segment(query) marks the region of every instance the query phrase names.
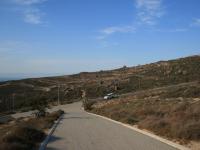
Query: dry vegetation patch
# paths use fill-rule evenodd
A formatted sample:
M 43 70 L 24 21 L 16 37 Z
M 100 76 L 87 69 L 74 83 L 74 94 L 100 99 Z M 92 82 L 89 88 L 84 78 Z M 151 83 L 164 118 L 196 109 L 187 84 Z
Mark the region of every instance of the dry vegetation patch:
M 33 150 L 37 148 L 39 144 L 39 143 L 43 141 L 46 135 L 45 132 L 45 130 L 49 129 L 53 124 L 55 120 L 57 120 L 64 112 L 60 110 L 49 114 L 45 117 L 39 118 L 30 118 L 22 119 L 24 118 L 18 119 L 14 122 L 7 124 L 2 125 L 0 129 L 0 136 L 1 134 L 0 141 L 0 150 Z
M 143 91 L 132 93 L 115 100 L 100 102 L 94 105 L 92 112 L 109 117 L 115 120 L 130 124 L 135 125 L 142 129 L 146 129 L 155 133 L 155 134 L 163 136 L 167 138 L 174 139 L 181 141 L 181 142 L 198 141 L 200 140 L 200 103 L 199 98 L 200 88 L 199 83 L 191 83 L 190 85 L 188 84 L 177 86 L 179 85 L 174 86 L 166 87 Z

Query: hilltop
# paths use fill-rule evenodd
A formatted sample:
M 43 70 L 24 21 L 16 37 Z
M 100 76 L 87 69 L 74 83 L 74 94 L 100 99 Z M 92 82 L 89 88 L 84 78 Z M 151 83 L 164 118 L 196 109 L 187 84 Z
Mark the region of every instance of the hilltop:
M 191 57 L 182 58 L 174 60 L 165 61 L 161 61 L 149 64 L 132 67 L 127 67 L 125 66 L 121 68 L 113 70 L 94 72 L 84 72 L 77 74 L 65 76 L 50 77 L 40 78 L 34 78 L 15 81 L 0 82 L 0 98 L 1 102 L 0 109 L 1 111 L 5 111 L 11 109 L 12 105 L 12 98 L 14 93 L 15 104 L 15 108 L 19 109 L 26 108 L 31 108 L 32 104 L 36 99 L 40 99 L 45 98 L 50 103 L 56 103 L 57 101 L 58 85 L 60 88 L 60 97 L 61 103 L 68 103 L 80 100 L 81 96 L 81 90 L 86 90 L 87 97 L 91 99 L 100 97 L 104 96 L 107 92 L 114 92 L 119 94 L 132 93 L 137 91 L 141 91 L 151 89 L 173 85 L 178 85 L 182 83 L 195 83 L 199 84 L 200 78 L 200 56 L 189 56 Z M 190 88 L 188 94 L 188 95 L 195 94 L 199 97 L 200 89 Z

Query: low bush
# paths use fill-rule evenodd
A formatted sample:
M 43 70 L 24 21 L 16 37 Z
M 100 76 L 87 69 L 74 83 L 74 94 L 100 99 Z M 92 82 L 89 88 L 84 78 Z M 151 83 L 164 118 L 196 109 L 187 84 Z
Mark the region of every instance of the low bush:
M 90 101 L 86 99 L 82 101 L 83 103 L 84 110 L 92 110 L 92 106 L 95 102 L 94 101 Z
M 0 137 L 0 150 L 32 150 L 36 148 L 37 146 L 45 137 L 44 129 L 48 129 L 49 128 L 53 125 L 54 121 L 58 119 L 64 112 L 65 111 L 59 110 L 58 111 L 48 114 L 46 117 L 42 118 L 31 118 L 25 121 L 23 120 L 18 120 L 13 126 L 15 127 L 11 127 L 5 132 L 4 136 Z
M 45 137 L 45 133 L 43 131 L 36 129 L 32 127 L 26 126 L 18 126 L 16 127 L 15 127 L 11 130 L 5 135 L 2 137 L 2 141 L 0 146 L 0 150 L 1 149 L 19 150 L 28 150 L 33 149 L 36 145 L 36 144 L 41 142 Z
M 40 118 L 32 118 L 27 121 L 26 124 L 30 126 L 33 126 L 40 129 L 46 129 L 51 128 L 51 127 L 54 123 L 54 121 L 58 119 L 63 113 L 64 115 L 64 111 L 60 110 L 59 110 L 57 111 L 56 111 L 46 115 L 46 117 Z
M 195 121 L 191 121 L 187 123 L 182 125 L 181 127 L 180 125 L 178 129 L 177 127 L 177 131 L 174 133 L 178 134 L 176 136 L 180 138 L 183 138 L 189 140 L 199 140 L 200 138 L 200 121 L 196 122 Z
M 139 122 L 139 119 L 134 116 L 130 115 L 128 116 L 126 116 L 128 117 L 124 119 L 127 120 L 125 122 L 129 124 L 135 124 Z
M 0 148 L 0 150 L 31 150 L 32 148 L 32 147 L 26 144 L 18 143 L 1 143 Z

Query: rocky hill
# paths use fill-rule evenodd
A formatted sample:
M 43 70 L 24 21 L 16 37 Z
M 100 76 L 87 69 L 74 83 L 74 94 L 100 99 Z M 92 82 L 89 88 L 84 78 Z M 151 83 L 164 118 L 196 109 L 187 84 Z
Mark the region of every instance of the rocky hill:
M 66 76 L 27 79 L 15 81 L 0 82 L 0 112 L 12 109 L 12 103 L 13 97 L 15 102 L 15 108 L 19 109 L 24 108 L 30 108 L 33 102 L 37 99 L 45 99 L 49 102 L 54 103 L 58 102 L 57 101 L 58 86 L 60 91 L 60 99 L 62 103 L 67 103 L 75 101 L 80 100 L 81 96 L 81 90 L 85 90 L 88 98 L 95 98 L 104 96 L 107 92 L 114 92 L 120 94 L 150 89 L 172 85 L 177 85 L 181 83 L 186 83 L 195 82 L 199 83 L 200 79 L 200 56 L 189 56 L 191 57 L 182 58 L 174 60 L 166 61 L 162 61 L 154 63 L 139 66 L 131 67 L 123 67 L 118 69 L 106 71 L 92 72 L 84 72 L 77 74 Z

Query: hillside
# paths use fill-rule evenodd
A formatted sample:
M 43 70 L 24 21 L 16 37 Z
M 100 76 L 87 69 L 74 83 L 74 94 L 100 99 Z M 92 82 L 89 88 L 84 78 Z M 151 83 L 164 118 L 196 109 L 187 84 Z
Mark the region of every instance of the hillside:
M 200 81 L 200 56 L 192 56 L 190 57 L 182 58 L 174 60 L 166 61 L 162 61 L 150 64 L 132 67 L 125 67 L 114 70 L 94 72 L 84 72 L 74 75 L 53 77 L 39 78 L 27 79 L 15 81 L 0 82 L 0 101 L 1 99 L 0 112 L 10 110 L 12 106 L 12 102 L 13 94 L 14 93 L 15 104 L 15 108 L 19 109 L 24 108 L 30 108 L 33 102 L 37 99 L 45 99 L 52 103 L 57 102 L 58 84 L 60 87 L 60 98 L 62 103 L 67 103 L 75 101 L 80 100 L 81 94 L 81 90 L 86 90 L 88 98 L 95 98 L 104 96 L 107 92 L 115 92 L 121 94 L 156 88 L 161 87 L 172 85 L 176 85 L 182 83 L 190 83 Z M 197 91 L 192 91 L 198 95 L 200 92 L 198 88 Z M 193 88 L 189 89 L 193 90 Z
M 123 95 L 116 99 L 105 101 L 98 102 L 93 105 L 91 111 L 94 113 L 111 118 L 118 121 L 128 124 L 133 125 L 138 128 L 147 130 L 165 138 L 184 144 L 188 146 L 193 150 L 199 150 L 200 130 L 200 82 L 188 82 L 174 85 L 139 91 Z

